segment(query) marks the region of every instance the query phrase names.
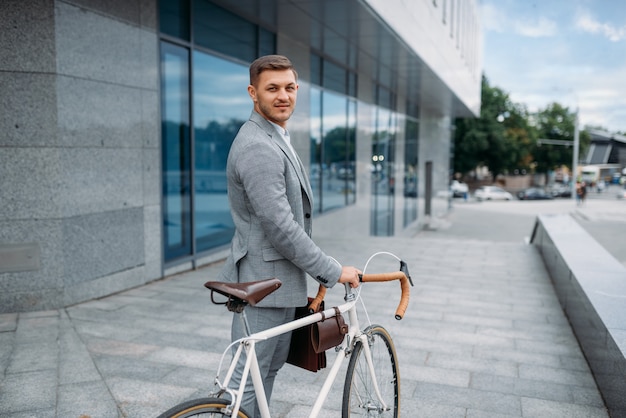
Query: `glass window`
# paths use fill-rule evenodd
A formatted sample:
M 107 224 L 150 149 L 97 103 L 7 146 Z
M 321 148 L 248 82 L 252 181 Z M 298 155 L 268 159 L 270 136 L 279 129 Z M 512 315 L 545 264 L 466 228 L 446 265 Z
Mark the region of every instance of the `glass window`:
M 214 4 L 208 0 L 195 0 L 193 4 L 193 21 L 194 43 L 223 54 L 241 59 L 247 62 L 251 62 L 257 58 L 257 36 L 258 26 Z
M 189 50 L 164 42 L 161 45 L 161 101 L 162 120 L 163 210 L 165 257 L 168 259 L 191 253 L 190 209 L 191 205 L 190 186 L 190 123 L 189 104 Z
M 310 108 L 311 136 L 311 171 L 310 175 L 312 188 L 317 199 L 315 211 L 325 211 L 351 204 L 356 201 L 356 101 L 342 94 L 350 90 L 349 81 L 356 85 L 356 76 L 345 69 L 327 61 L 316 54 L 311 54 L 311 77 L 312 83 Z M 322 84 L 324 89 L 315 86 Z
M 315 85 L 322 86 L 322 58 L 315 54 L 311 54 L 311 76 L 310 74 L 311 83 Z
M 314 198 L 313 207 L 314 213 L 320 212 L 321 208 L 322 167 L 322 136 L 321 99 L 322 94 L 321 89 L 311 85 L 310 96 L 310 171 L 309 176 Z
M 322 95 L 322 162 L 323 182 L 322 187 L 322 212 L 335 208 L 346 206 L 346 195 L 354 193 L 354 190 L 349 190 L 347 186 L 355 181 L 355 165 L 349 161 L 348 157 L 350 153 L 349 144 L 350 137 L 348 128 L 347 113 L 347 98 L 326 90 Z
M 276 35 L 273 33 L 260 27 L 259 32 L 259 49 L 258 56 L 262 56 L 274 54 L 276 50 Z
M 344 96 L 312 87 L 311 92 L 311 113 L 310 117 L 311 127 L 311 166 L 310 179 L 313 192 L 317 200 L 315 204 L 315 212 L 326 211 L 352 204 L 356 201 L 356 102 Z
M 189 27 L 189 12 L 190 8 L 189 4 L 189 0 L 159 0 L 160 31 L 168 35 L 188 41 L 190 32 Z
M 347 70 L 336 65 L 324 59 L 323 64 L 323 87 L 343 94 L 347 93 L 347 78 L 346 76 Z
M 370 228 L 371 235 L 378 236 L 392 236 L 394 232 L 394 197 L 396 184 L 394 159 L 395 155 L 396 113 L 382 107 L 376 107 L 374 116 L 375 126 L 372 144 L 372 167 L 371 188 L 372 208 Z
M 357 97 L 357 78 L 356 73 L 352 72 L 348 72 L 348 79 L 347 94 L 351 97 Z
M 240 127 L 249 117 L 252 106 L 247 91 L 249 80 L 248 66 L 238 64 L 204 53 L 195 51 L 193 57 L 193 109 L 194 141 L 194 187 L 195 191 L 194 204 L 194 223 L 196 243 L 196 251 L 204 251 L 230 242 L 234 232 L 234 226 L 231 216 L 227 196 L 226 163 L 230 147 Z
M 348 99 L 348 103 L 347 115 L 348 119 L 347 124 L 346 163 L 351 171 L 350 176 L 347 176 L 345 180 L 345 186 L 346 204 L 349 205 L 356 202 L 356 135 L 357 107 L 356 100 Z
M 249 117 L 252 105 L 247 93 L 248 77 L 248 66 L 232 62 L 207 53 L 206 49 L 245 63 L 253 61 L 257 56 L 276 53 L 276 35 L 271 30 L 276 15 L 274 3 L 263 4 L 251 0 L 253 14 L 258 17 L 255 24 L 215 4 L 210 0 L 159 0 L 160 32 L 168 39 L 161 44 L 162 139 L 163 143 L 163 209 L 165 262 L 183 258 L 224 245 L 231 240 L 234 229 L 227 199 L 225 166 L 230 146 L 240 127 Z M 172 37 L 183 40 L 177 47 Z
M 419 126 L 417 120 L 411 118 L 407 118 L 405 126 L 405 145 L 404 178 L 403 182 L 404 192 L 404 202 L 403 225 L 407 226 L 417 219 L 418 210 L 417 206 L 418 188 L 418 144 Z

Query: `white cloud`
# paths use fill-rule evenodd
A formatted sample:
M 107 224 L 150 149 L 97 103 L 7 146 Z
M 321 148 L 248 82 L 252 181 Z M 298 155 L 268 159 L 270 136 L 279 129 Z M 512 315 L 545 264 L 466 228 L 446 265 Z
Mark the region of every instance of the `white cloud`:
M 500 33 L 503 32 L 506 25 L 506 15 L 502 11 L 502 9 L 496 7 L 491 4 L 483 4 L 481 8 L 481 22 L 484 29 L 488 31 L 492 31 Z
M 626 25 L 620 27 L 616 27 L 608 23 L 602 23 L 596 20 L 593 16 L 586 12 L 581 11 L 576 18 L 575 25 L 580 30 L 594 34 L 601 34 L 608 38 L 611 42 L 618 42 L 626 38 Z
M 514 28 L 517 33 L 523 36 L 536 38 L 539 37 L 549 37 L 554 36 L 557 32 L 557 24 L 553 21 L 544 17 L 540 17 L 538 21 L 531 21 L 515 22 Z
M 509 31 L 522 36 L 535 38 L 540 37 L 547 37 L 554 36 L 557 32 L 557 25 L 554 21 L 544 17 L 537 19 L 525 19 L 518 16 L 511 17 L 505 13 L 505 9 L 500 4 L 496 5 L 487 3 L 482 5 L 481 10 L 481 14 L 482 24 L 485 30 L 499 33 L 503 33 Z
M 485 33 L 484 70 L 492 86 L 498 87 L 510 94 L 511 100 L 524 105 L 531 111 L 543 109 L 552 102 L 557 102 L 573 110 L 579 109 L 581 126 L 588 124 L 604 126 L 611 131 L 626 131 L 626 55 L 622 46 L 626 46 L 626 8 L 615 9 L 615 1 L 580 0 L 581 4 L 594 4 L 594 9 L 576 7 L 578 0 L 570 2 L 541 2 L 542 7 L 527 5 L 523 7 L 520 2 L 509 0 L 482 0 L 482 22 Z

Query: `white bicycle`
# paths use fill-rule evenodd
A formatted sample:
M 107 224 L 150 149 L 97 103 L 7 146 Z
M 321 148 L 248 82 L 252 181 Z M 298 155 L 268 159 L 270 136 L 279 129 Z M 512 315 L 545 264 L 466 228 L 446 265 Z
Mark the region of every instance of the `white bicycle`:
M 346 285 L 345 303 L 337 307 L 324 310 L 279 326 L 255 333 L 230 344 L 224 351 L 214 383 L 217 389 L 206 398 L 195 399 L 178 404 L 162 414 L 159 418 L 214 417 L 233 417 L 246 418 L 250 416 L 240 405 L 244 388 L 249 376 L 252 380 L 262 418 L 270 418 L 269 404 L 266 398 L 255 350 L 256 343 L 347 312 L 349 329 L 341 344 L 336 347 L 337 355 L 312 408 L 310 417 L 317 417 L 345 359 L 349 359 L 344 386 L 342 408 L 342 417 L 357 416 L 398 417 L 400 413 L 400 377 L 397 356 L 391 336 L 385 328 L 371 323 L 361 329 L 357 314 L 357 301 L 362 301 L 360 295 L 361 287 L 353 289 Z M 406 263 L 392 253 L 376 253 L 368 260 L 360 282 L 382 282 L 399 280 L 402 295 L 394 317 L 401 320 L 408 306 L 411 281 Z M 281 286 L 277 278 L 248 283 L 209 282 L 204 285 L 212 291 L 212 302 L 214 291 L 228 297 L 226 305 L 229 310 L 242 313 L 245 321 L 245 305 L 254 305 Z M 400 261 L 400 271 L 366 275 L 365 270 L 371 259 L 380 254 L 390 255 Z M 242 353 L 246 360 L 242 378 L 238 387 L 230 387 L 231 378 Z M 234 345 L 238 347 L 230 362 L 225 378 L 221 381 L 220 373 L 224 359 Z M 325 288 L 320 287 L 320 291 L 312 304 L 320 303 L 324 296 Z M 310 306 L 314 311 L 316 306 Z

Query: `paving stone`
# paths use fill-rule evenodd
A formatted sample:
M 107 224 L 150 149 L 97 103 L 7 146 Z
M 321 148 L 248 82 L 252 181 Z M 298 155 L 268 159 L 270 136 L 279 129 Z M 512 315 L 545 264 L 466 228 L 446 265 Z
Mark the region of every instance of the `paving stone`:
M 6 414 L 31 411 L 45 410 L 56 407 L 57 375 L 56 370 L 45 370 L 12 374 L 8 374 L 2 382 L 0 386 L 0 414 Z
M 17 323 L 18 313 L 5 313 L 0 315 L 0 332 L 15 331 L 17 327 Z
M 572 418 L 607 418 L 607 409 L 584 405 L 579 405 L 568 403 L 548 401 L 534 398 L 522 398 L 522 406 L 523 416 L 534 417 L 554 417 L 558 416 Z
M 346 239 L 322 235 L 316 240 L 330 253 L 359 266 L 372 251 L 384 249 L 400 255 L 409 263 L 415 284 L 407 313 L 401 322 L 392 317 L 399 298 L 398 287 L 379 284 L 363 286 L 362 293 L 372 322 L 381 324 L 391 333 L 400 364 L 402 416 L 461 418 L 522 417 L 608 417 L 595 383 L 567 320 L 563 314 L 538 251 L 519 239 L 514 242 L 490 241 L 481 233 L 470 239 L 457 237 L 442 231 L 409 237 Z M 210 303 L 210 294 L 202 285 L 219 271 L 218 263 L 114 295 L 55 311 L 0 315 L 0 416 L 9 418 L 78 416 L 84 414 L 93 417 L 153 417 L 184 400 L 208 395 L 219 361 L 230 340 L 231 313 Z M 312 374 L 287 364 L 278 374 L 271 406 L 274 417 L 307 416 L 329 369 Z M 340 416 L 346 361 L 320 416 Z M 326 299 L 330 307 L 342 302 L 342 289 L 331 289 Z M 372 262 L 381 266 L 397 269 L 396 259 Z M 329 350 L 329 363 L 336 356 Z M 360 321 L 367 322 L 361 309 Z
M 120 414 L 115 401 L 109 392 L 104 381 L 100 380 L 84 382 L 61 385 L 58 394 L 57 417 L 88 417 L 92 418 L 103 417 L 116 417 Z
M 27 343 L 29 344 L 16 343 L 13 350 L 7 371 L 8 374 L 14 374 L 44 370 L 52 370 L 56 372 L 59 362 L 59 347 L 57 342 L 42 341 L 41 343 Z

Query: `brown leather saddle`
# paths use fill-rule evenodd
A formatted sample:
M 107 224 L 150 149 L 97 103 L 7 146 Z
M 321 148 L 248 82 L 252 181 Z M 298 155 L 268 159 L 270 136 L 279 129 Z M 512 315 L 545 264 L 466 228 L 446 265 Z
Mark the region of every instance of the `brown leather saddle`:
M 242 283 L 233 283 L 213 281 L 206 282 L 204 286 L 211 290 L 211 299 L 214 304 L 225 304 L 230 311 L 237 312 L 241 312 L 247 304 L 254 306 L 267 296 L 278 289 L 283 284 L 278 278 L 272 278 L 258 281 Z M 213 291 L 225 296 L 229 299 L 225 302 L 217 302 L 214 298 Z

